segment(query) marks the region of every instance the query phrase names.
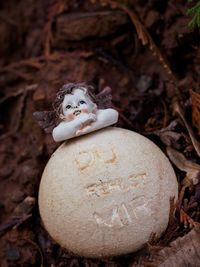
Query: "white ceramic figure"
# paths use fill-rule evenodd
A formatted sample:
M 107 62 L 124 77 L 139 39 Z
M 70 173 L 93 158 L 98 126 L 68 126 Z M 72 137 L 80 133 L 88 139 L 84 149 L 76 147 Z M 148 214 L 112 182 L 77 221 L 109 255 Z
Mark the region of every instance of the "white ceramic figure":
M 55 141 L 62 141 L 85 134 L 85 136 L 61 145 L 50 159 L 45 169 L 41 180 L 39 194 L 39 208 L 41 217 L 45 227 L 54 240 L 63 247 L 80 256 L 98 258 L 118 256 L 136 251 L 144 246 L 148 241 L 153 231 L 160 235 L 166 228 L 169 220 L 170 196 L 174 195 L 177 199 L 178 191 L 178 186 L 174 172 L 168 160 L 159 148 L 146 138 L 129 130 L 111 127 L 86 135 L 88 133 L 116 123 L 118 118 L 118 112 L 111 108 L 111 89 L 107 87 L 97 95 L 92 94 L 93 87 L 83 84 L 66 84 L 58 92 L 51 111 L 35 112 L 34 116 L 46 132 L 52 133 Z
M 111 108 L 104 108 L 111 105 L 111 91 L 109 87 L 106 87 L 101 93 L 96 96 L 92 94 L 92 87 L 84 84 L 66 84 L 61 88 L 53 105 L 54 111 L 35 112 L 34 117 L 38 120 L 40 125 L 44 128 L 46 132 L 52 132 L 53 137 L 56 142 L 62 141 L 78 136 L 89 133 L 96 130 L 103 128 L 116 123 L 118 119 L 118 112 Z

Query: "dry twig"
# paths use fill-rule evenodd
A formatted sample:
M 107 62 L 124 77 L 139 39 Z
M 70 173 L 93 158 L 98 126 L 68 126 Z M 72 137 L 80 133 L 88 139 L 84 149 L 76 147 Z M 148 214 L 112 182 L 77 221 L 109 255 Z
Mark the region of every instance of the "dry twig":
M 56 52 L 52 54 L 51 55 L 35 57 L 20 61 L 12 63 L 6 66 L 0 68 L 0 73 L 9 72 L 13 73 L 23 79 L 27 80 L 31 80 L 33 79 L 33 75 L 28 74 L 23 71 L 19 70 L 19 68 L 26 67 L 33 67 L 37 69 L 41 69 L 44 65 L 44 62 L 61 60 L 64 56 L 62 53 L 58 53 Z
M 170 199 L 170 204 L 169 219 L 169 224 L 168 222 L 169 227 L 173 224 L 175 219 L 174 215 L 176 208 L 176 204 L 174 200 L 175 200 L 175 196 L 171 196 Z
M 34 240 L 28 239 L 22 239 L 30 243 L 39 251 L 41 259 L 41 263 L 40 267 L 43 267 L 44 265 L 44 258 L 41 250 L 38 244 L 33 241 Z
M 51 53 L 51 42 L 53 41 L 52 26 L 53 23 L 56 17 L 64 11 L 68 9 L 67 2 L 66 0 L 53 0 L 50 5 L 48 9 L 48 21 L 44 29 L 44 34 L 45 38 L 44 39 L 44 55 L 48 57 Z
M 119 108 L 113 105 L 112 104 L 112 108 L 113 108 L 118 111 L 119 115 L 122 119 L 123 120 L 128 124 L 126 125 L 128 125 L 132 128 L 134 128 L 134 126 L 132 122 L 123 114 Z
M 187 228 L 189 224 L 189 227 L 190 229 L 195 228 L 199 228 L 200 230 L 200 223 L 195 221 L 187 214 L 186 213 L 182 208 L 180 211 L 180 222 L 185 226 L 183 227 Z

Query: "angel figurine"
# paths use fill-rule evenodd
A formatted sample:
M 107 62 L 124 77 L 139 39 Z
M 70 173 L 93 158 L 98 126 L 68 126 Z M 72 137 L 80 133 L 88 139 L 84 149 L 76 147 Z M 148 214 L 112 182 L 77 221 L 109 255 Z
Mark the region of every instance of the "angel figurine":
M 93 94 L 93 87 L 82 83 L 70 83 L 62 86 L 58 92 L 55 100 L 53 104 L 53 111 L 46 111 L 36 112 L 33 114 L 35 118 L 38 122 L 41 127 L 48 133 L 52 132 L 53 138 L 55 142 L 59 142 L 78 136 L 89 133 L 116 123 L 118 120 L 118 112 L 110 107 L 111 105 L 111 90 L 109 87 L 105 87 L 103 91 L 96 95 Z

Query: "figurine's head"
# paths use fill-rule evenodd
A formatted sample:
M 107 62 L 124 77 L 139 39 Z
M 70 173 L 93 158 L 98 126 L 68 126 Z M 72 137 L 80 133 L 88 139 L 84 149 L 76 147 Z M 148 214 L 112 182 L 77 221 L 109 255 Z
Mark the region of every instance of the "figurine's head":
M 82 113 L 95 113 L 97 109 L 97 106 L 95 102 L 95 99 L 91 92 L 91 87 L 87 86 L 84 84 L 67 84 L 62 87 L 58 93 L 57 96 L 54 106 L 58 116 L 63 120 L 67 120 L 68 121 L 72 120 L 77 116 Z
M 80 87 L 79 89 L 74 89 L 71 94 L 66 94 L 62 103 L 62 114 L 60 115 L 61 119 L 63 118 L 67 120 L 72 120 L 77 116 L 82 113 L 94 113 L 96 110 L 97 106 L 90 98 L 87 93 L 87 89 L 85 88 Z

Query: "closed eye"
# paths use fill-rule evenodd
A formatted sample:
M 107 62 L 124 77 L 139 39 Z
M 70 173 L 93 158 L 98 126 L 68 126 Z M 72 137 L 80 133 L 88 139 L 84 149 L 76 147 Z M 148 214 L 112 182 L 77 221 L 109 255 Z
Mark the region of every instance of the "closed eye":
M 82 100 L 78 103 L 83 104 L 87 103 L 86 102 Z
M 71 105 L 67 105 L 66 108 L 66 109 L 70 109 L 71 107 Z

